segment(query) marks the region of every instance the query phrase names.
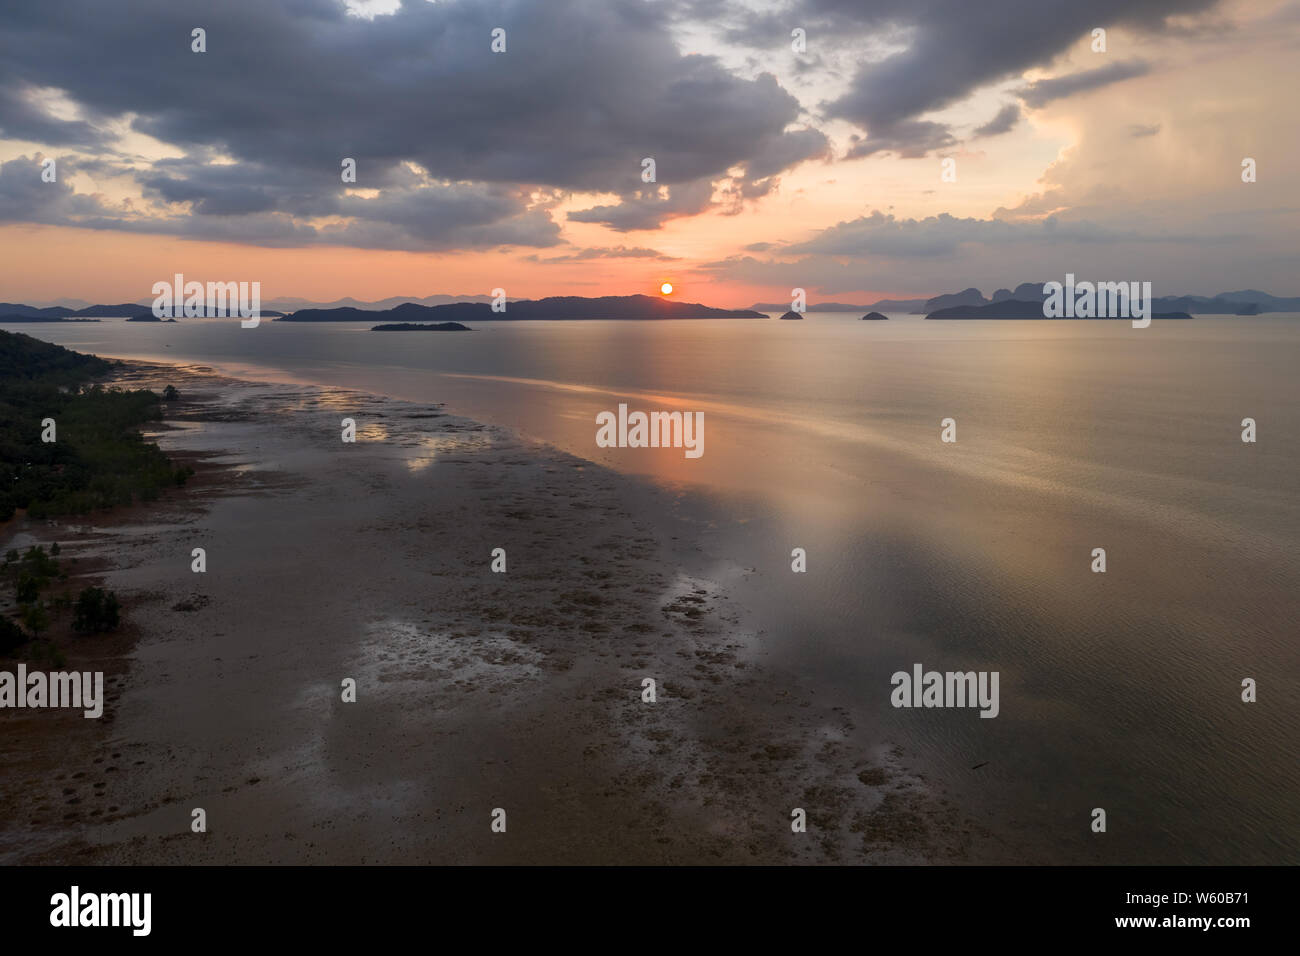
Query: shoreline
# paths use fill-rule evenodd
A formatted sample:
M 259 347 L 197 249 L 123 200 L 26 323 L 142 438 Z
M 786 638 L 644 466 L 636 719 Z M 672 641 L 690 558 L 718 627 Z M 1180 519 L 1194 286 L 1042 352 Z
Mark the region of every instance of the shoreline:
M 126 598 L 126 621 L 139 635 L 124 655 L 126 675 L 94 728 L 69 734 L 94 746 L 79 755 L 117 815 L 55 823 L 13 811 L 6 818 L 43 820 L 36 834 L 20 824 L 0 835 L 0 854 L 9 862 L 645 863 L 962 862 L 981 833 L 907 767 L 896 746 L 863 751 L 847 711 L 817 703 L 813 690 L 759 662 L 759 639 L 725 589 L 691 558 L 695 546 L 668 492 L 495 427 L 477 425 L 441 409 L 328 387 L 245 382 L 182 366 L 130 362 L 116 377 L 121 384 L 176 383 L 184 398 L 152 437 L 172 456 L 202 455 L 198 483 L 138 512 L 88 522 L 110 539 L 102 544 L 106 580 Z M 52 808 L 66 781 L 51 780 L 42 796 L 6 796 L 6 804 Z M 200 577 L 189 572 L 189 544 L 208 541 L 209 571 Z M 339 443 L 338 421 L 349 414 L 357 420 L 357 445 Z M 347 675 L 358 681 L 357 703 L 340 702 L 339 681 Z M 808 833 L 790 833 L 791 808 L 807 809 Z M 490 833 L 489 813 L 507 808 L 508 834 Z M 206 809 L 208 833 L 189 832 L 192 807 Z M 490 551 L 507 548 L 508 572 L 490 573 Z M 96 774 L 94 748 L 106 763 L 143 770 Z M 641 680 L 657 680 L 658 702 L 642 703 Z M 191 612 L 168 610 L 193 595 L 203 598 Z M 79 742 L 59 739 L 61 759 Z

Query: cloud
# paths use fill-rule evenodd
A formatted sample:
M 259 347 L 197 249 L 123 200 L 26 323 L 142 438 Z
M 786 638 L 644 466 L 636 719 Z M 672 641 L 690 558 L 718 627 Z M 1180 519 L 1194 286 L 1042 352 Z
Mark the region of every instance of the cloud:
M 801 163 L 814 159 L 829 159 L 831 154 L 829 141 L 823 133 L 816 129 L 806 128 L 783 133 L 781 136 L 770 140 L 747 161 L 745 169 L 747 178 L 751 180 L 763 180 Z
M 1033 108 L 1041 108 L 1051 101 L 1082 92 L 1094 90 L 1111 84 L 1150 73 L 1150 65 L 1143 60 L 1123 61 L 1068 75 L 1041 80 L 1024 87 L 1019 94 L 1026 104 Z
M 573 253 L 543 258 L 536 255 L 525 256 L 526 260 L 545 264 L 593 260 L 598 259 L 620 259 L 625 258 L 648 259 L 659 261 L 679 261 L 679 257 L 670 256 L 650 248 L 640 247 L 628 247 L 620 245 L 612 247 L 588 247 Z
M 272 189 L 262 194 L 247 181 L 255 174 L 232 167 L 213 167 L 218 189 L 209 180 L 196 184 L 192 177 L 151 179 L 147 192 L 159 198 L 160 208 L 140 208 L 136 203 L 108 204 L 101 195 L 75 192 L 69 182 L 80 169 L 75 161 L 59 162 L 57 182 L 42 182 L 39 159 L 25 156 L 0 164 L 0 222 L 29 222 L 70 227 L 168 235 L 189 239 L 237 242 L 266 246 L 296 246 L 316 243 L 380 249 L 448 250 L 490 248 L 500 246 L 548 247 L 560 244 L 559 228 L 545 209 L 532 207 L 518 190 L 485 184 L 417 185 L 394 186 L 372 199 L 340 192 L 329 196 L 287 196 Z M 198 189 L 200 213 L 192 214 L 187 207 L 170 210 L 169 205 L 191 203 L 190 188 Z M 305 214 L 344 221 L 316 224 L 302 221 Z
M 695 215 L 708 209 L 712 203 L 713 186 L 710 180 L 703 179 L 693 183 L 664 187 L 649 187 L 623 196 L 617 204 L 596 206 L 588 209 L 569 212 L 567 217 L 570 221 L 601 224 L 620 232 L 658 229 L 669 219 Z
M 978 138 L 1000 135 L 1009 131 L 1018 123 L 1021 117 L 1021 110 L 1019 105 L 1015 103 L 1008 103 L 988 122 L 977 128 L 973 135 Z
M 55 165 L 55 181 L 47 182 L 42 179 L 42 162 L 46 157 L 38 153 L 35 157 L 25 155 L 0 164 L 0 222 L 26 222 L 57 225 L 72 222 L 93 222 L 124 217 L 126 211 L 110 208 L 99 195 L 75 193 L 69 181 L 76 173 L 75 164 L 66 161 Z
M 50 146 L 76 145 L 86 147 L 101 148 L 108 144 L 108 136 L 93 123 L 83 119 L 65 119 L 53 114 L 46 104 L 42 104 L 42 90 L 29 82 L 9 76 L 0 86 L 0 136 L 7 140 L 27 141 Z
M 292 217 L 305 237 L 374 236 L 384 244 L 411 235 L 414 249 L 443 244 L 431 229 L 404 216 L 402 201 L 367 205 L 338 200 L 340 159 L 357 159 L 359 188 L 391 189 L 386 179 L 404 163 L 413 163 L 443 187 L 431 193 L 392 193 L 440 216 L 450 216 L 460 236 L 473 228 L 457 219 L 469 206 L 501 215 L 507 237 L 526 242 L 548 241 L 539 216 L 504 209 L 499 194 L 462 195 L 462 183 L 613 193 L 626 197 L 616 209 L 590 215 L 616 229 L 652 228 L 665 218 L 703 211 L 706 184 L 737 168 L 747 170 L 738 187 L 752 195 L 771 189 L 780 171 L 826 152 L 826 138 L 814 129 L 786 131 L 801 113 L 798 101 L 767 74 L 748 79 L 733 75 L 711 56 L 681 54 L 674 42 L 668 10 L 636 0 L 452 0 L 404 3 L 390 15 L 355 17 L 338 0 L 231 0 L 198 6 L 173 0 L 134 0 L 124 5 L 91 0 L 64 0 L 8 10 L 0 45 L 0 121 L 7 137 L 91 150 L 101 149 L 114 122 L 185 152 L 185 160 L 140 171 L 140 181 L 154 202 L 187 204 L 198 217 Z M 333 204 L 372 218 L 384 209 L 393 228 L 317 229 L 299 220 Z M 32 90 L 59 89 L 82 118 L 68 121 L 41 109 Z M 658 182 L 671 188 L 667 200 L 641 194 L 641 159 L 655 157 Z M 191 53 L 190 30 L 200 24 L 207 32 L 207 53 Z M 492 54 L 488 38 L 498 25 L 507 31 L 507 52 Z M 200 161 L 213 154 L 235 160 L 223 167 Z
M 1167 17 L 1192 15 L 1210 8 L 1217 0 L 1094 0 L 1086 5 L 1072 0 L 935 0 L 923 4 L 909 0 L 801 0 L 789 15 L 816 28 L 861 36 L 888 33 L 902 49 L 859 67 L 845 93 L 822 105 L 827 116 L 844 119 L 866 128 L 872 138 L 884 141 L 888 130 L 959 102 L 977 89 L 1047 64 L 1083 38 L 1098 24 L 1147 32 L 1162 31 Z
M 1140 138 L 1153 136 L 1159 133 L 1162 125 L 1158 124 L 1143 125 L 1145 124 L 1133 124 L 1128 127 L 1129 134 L 1134 138 Z
M 882 152 L 892 152 L 901 158 L 920 158 L 933 150 L 947 148 L 956 145 L 956 140 L 947 124 L 928 121 L 899 121 L 886 126 L 873 126 L 870 134 L 867 138 L 853 137 L 851 146 L 846 158 L 859 158 Z

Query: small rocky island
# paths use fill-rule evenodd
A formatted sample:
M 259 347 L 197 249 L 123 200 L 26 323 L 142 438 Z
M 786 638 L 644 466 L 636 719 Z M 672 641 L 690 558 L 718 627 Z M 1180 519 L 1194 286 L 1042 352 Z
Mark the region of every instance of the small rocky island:
M 876 311 L 872 311 L 861 317 L 863 321 L 871 321 L 888 320 L 887 316 Z
M 373 326 L 370 331 L 473 331 L 459 322 L 445 322 L 443 323 L 392 323 Z
M 803 320 L 803 315 L 794 311 L 788 311 L 779 318 L 782 320 Z

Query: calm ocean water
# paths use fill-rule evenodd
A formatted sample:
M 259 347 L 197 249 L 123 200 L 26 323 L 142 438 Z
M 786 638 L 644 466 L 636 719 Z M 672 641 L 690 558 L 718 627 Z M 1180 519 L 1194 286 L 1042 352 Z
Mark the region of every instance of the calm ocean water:
M 1300 315 L 1199 319 L 1134 329 L 1126 322 L 928 322 L 912 315 L 869 324 L 847 315 L 809 314 L 805 321 L 483 322 L 470 334 L 371 334 L 367 324 L 263 324 L 245 331 L 234 321 L 3 326 L 77 349 L 113 357 L 205 364 L 240 377 L 337 385 L 419 401 L 442 401 L 455 413 L 503 424 L 619 470 L 688 486 L 702 546 L 757 616 L 764 656 L 906 748 L 1019 858 L 1065 862 L 1295 863 L 1300 856 L 1300 777 L 1298 759 L 1300 575 Z M 989 721 L 970 711 L 893 709 L 889 675 L 918 663 L 936 670 L 998 670 L 1002 714 Z M 679 450 L 600 449 L 594 416 L 622 402 L 635 409 L 704 411 L 704 456 L 692 461 Z M 793 547 L 808 549 L 808 574 L 789 572 Z M 1089 832 L 1094 807 L 1107 809 L 1108 833 Z M 1241 681 L 1258 680 L 1258 704 L 1241 702 Z M 1242 418 L 1257 421 L 1258 443 L 1241 442 Z M 944 418 L 956 419 L 957 443 L 939 442 Z M 1091 573 L 1092 551 L 1106 548 L 1108 572 Z

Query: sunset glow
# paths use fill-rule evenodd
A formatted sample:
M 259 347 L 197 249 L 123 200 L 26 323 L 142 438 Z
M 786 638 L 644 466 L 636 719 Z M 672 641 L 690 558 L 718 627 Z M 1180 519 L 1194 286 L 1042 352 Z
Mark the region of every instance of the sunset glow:
M 512 297 L 631 294 L 653 262 L 673 262 L 674 288 L 688 281 L 689 299 L 729 308 L 783 300 L 802 287 L 814 302 L 926 297 L 975 285 L 987 292 L 1078 267 L 1109 274 L 1139 260 L 1159 292 L 1213 294 L 1228 288 L 1282 289 L 1296 245 L 1281 210 L 1297 157 L 1295 126 L 1265 121 L 1286 109 L 1285 84 L 1271 83 L 1258 65 L 1296 41 L 1297 21 L 1278 0 L 1220 0 L 1201 19 L 1225 26 L 1212 45 L 1185 24 L 1167 29 L 1160 16 L 1119 17 L 1109 30 L 1109 52 L 1096 52 L 1090 30 L 1066 29 L 1046 17 L 1012 59 L 994 69 L 969 62 L 944 17 L 923 6 L 904 17 L 895 42 L 873 47 L 883 19 L 867 5 L 828 24 L 805 52 L 767 38 L 757 4 L 735 4 L 733 14 L 755 28 L 722 30 L 713 6 L 654 4 L 644 24 L 621 6 L 566 0 L 561 5 L 602 39 L 562 72 L 537 52 L 565 42 L 546 33 L 519 50 L 483 59 L 477 39 L 497 26 L 471 5 L 307 1 L 321 19 L 299 39 L 319 75 L 299 79 L 307 95 L 273 139 L 243 109 L 252 92 L 286 83 L 284 61 L 269 37 L 245 52 L 259 67 L 195 98 L 182 84 L 157 84 L 157 76 L 187 76 L 205 61 L 186 44 L 150 51 L 103 7 L 75 35 L 80 43 L 119 42 L 128 63 L 166 54 L 158 74 L 104 73 L 91 52 L 69 73 L 64 52 L 9 39 L 0 49 L 21 85 L 23 108 L 7 119 L 0 142 L 0 276 L 8 302 L 137 301 L 162 277 L 208 269 L 261 281 L 265 301 L 377 300 L 395 296 L 484 296 L 504 284 Z M 575 116 L 564 97 L 574 71 L 621 109 L 655 104 L 657 178 L 647 191 L 640 155 L 629 160 L 596 111 Z M 456 75 L 483 100 L 466 113 L 424 93 L 443 75 Z M 547 106 L 518 127 L 496 124 L 500 102 L 529 89 Z M 388 64 L 361 88 L 330 66 L 332 56 Z M 389 127 L 376 121 L 370 89 L 400 90 Z M 1268 155 L 1269 170 L 1242 200 L 1241 161 Z M 692 69 L 689 86 L 710 92 L 680 110 L 677 86 Z M 240 22 L 253 38 L 275 17 L 263 10 Z M 444 62 L 430 52 L 448 30 L 457 56 Z M 1205 254 L 1190 268 L 1186 254 L 1192 234 Z M 720 136 L 717 119 L 737 109 L 741 116 Z M 970 27 L 1000 36 L 997 22 L 974 20 Z M 57 179 L 42 181 L 43 163 L 57 159 Z M 317 114 L 331 116 L 341 132 L 323 132 Z M 404 68 L 406 37 L 421 52 Z

